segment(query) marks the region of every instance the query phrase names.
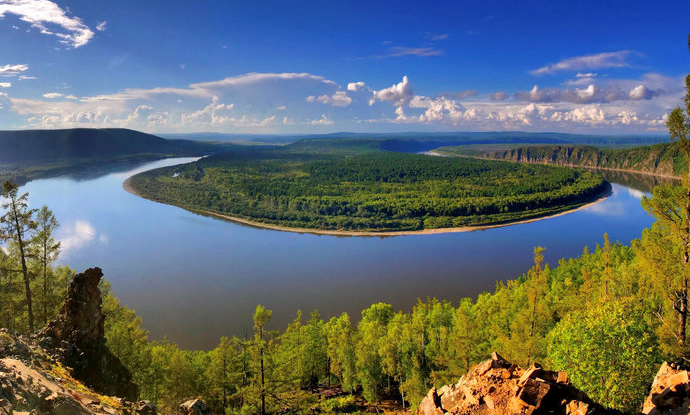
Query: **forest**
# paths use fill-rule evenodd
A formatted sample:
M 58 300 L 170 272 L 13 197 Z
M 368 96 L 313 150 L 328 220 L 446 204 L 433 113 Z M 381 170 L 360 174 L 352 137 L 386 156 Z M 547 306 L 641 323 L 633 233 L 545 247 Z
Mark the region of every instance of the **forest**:
M 137 175 L 129 180 L 130 186 L 140 195 L 146 198 L 190 209 L 218 213 L 264 223 L 294 228 L 363 231 L 405 231 L 495 224 L 548 215 L 577 207 L 596 198 L 609 187 L 600 176 L 590 172 L 549 166 L 529 166 L 507 162 L 437 157 L 381 151 L 371 147 L 370 140 L 328 140 L 300 142 L 277 149 L 243 149 L 205 158 L 181 167 L 165 168 Z
M 254 331 L 241 337 L 223 337 L 212 351 L 183 350 L 170 341 L 150 341 L 141 319 L 112 295 L 107 281 L 103 286 L 107 344 L 133 374 L 144 398 L 153 401 L 164 414 L 189 397 L 202 396 L 216 413 L 279 413 L 357 413 L 365 401 L 373 405 L 383 399 L 395 399 L 407 408 L 415 408 L 431 386 L 455 382 L 473 364 L 487 358 L 493 350 L 524 367 L 533 362 L 568 372 L 574 384 L 604 405 L 632 413 L 642 400 L 661 361 L 687 356 L 686 316 L 678 305 L 687 289 L 688 269 L 682 261 L 687 235 L 684 208 L 687 203 L 685 187 L 669 185 L 656 187 L 651 198 L 644 198 L 644 207 L 659 220 L 629 246 L 611 242 L 606 235 L 593 251 L 585 249 L 579 258 L 563 259 L 553 268 L 543 262 L 543 248 L 534 248 L 534 265 L 517 279 L 498 283 L 494 292 L 450 302 L 428 298 L 419 301 L 410 311 L 394 310 L 389 304 L 375 303 L 357 315 L 321 316 L 316 310 L 307 315 L 298 312 L 289 327 L 275 328 L 271 323 L 272 312 L 259 304 L 253 317 Z M 52 235 L 59 225 L 48 208 L 27 209 L 27 194 L 21 195 L 9 181 L 3 188 L 5 200 L 2 224 L 8 250 L 0 262 L 1 292 L 0 323 L 15 332 L 30 333 L 54 315 L 74 270 L 52 266 L 61 248 Z M 340 387 L 345 394 L 331 399 L 320 398 L 312 392 L 319 386 Z

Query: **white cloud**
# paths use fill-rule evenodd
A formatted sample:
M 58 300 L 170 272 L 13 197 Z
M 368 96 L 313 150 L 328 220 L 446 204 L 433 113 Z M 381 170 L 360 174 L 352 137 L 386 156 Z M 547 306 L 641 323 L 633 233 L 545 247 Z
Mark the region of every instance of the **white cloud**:
M 358 82 L 354 82 L 348 83 L 347 88 L 348 92 L 349 91 L 357 92 L 363 90 L 368 90 L 368 88 L 364 82 L 360 81 Z
M 7 64 L 0 67 L 0 76 L 13 76 L 18 75 L 23 72 L 28 70 L 29 66 L 26 64 Z M 27 79 L 25 78 L 19 78 L 22 79 Z
M 59 38 L 61 43 L 71 46 L 75 48 L 85 45 L 90 41 L 94 34 L 78 17 L 70 16 L 54 2 L 47 0 L 0 0 L 0 17 L 10 14 L 18 15 L 21 20 L 30 24 L 44 34 L 53 35 Z
M 60 93 L 45 93 L 47 94 L 43 94 L 43 97 L 50 99 L 53 99 L 63 97 L 64 95 Z
M 97 24 L 96 29 L 101 32 L 106 30 L 107 28 L 107 21 L 102 21 Z
M 638 85 L 630 90 L 628 95 L 630 99 L 636 100 L 649 99 L 653 98 L 655 96 L 659 95 L 660 91 L 651 90 L 644 85 Z
M 330 95 L 322 95 L 315 99 L 324 104 L 339 107 L 346 107 L 352 103 L 352 98 L 349 97 L 345 91 L 336 91 L 333 95 L 329 96 Z
M 319 76 L 308 74 L 245 74 L 216 81 L 193 84 L 187 87 L 159 87 L 147 89 L 127 89 L 110 94 L 77 98 L 73 95 L 48 95 L 40 99 L 11 98 L 0 92 L 0 105 L 11 110 L 18 119 L 17 125 L 26 128 L 116 127 L 131 128 L 153 132 L 236 131 L 259 132 L 304 132 L 306 126 L 332 126 L 345 131 L 361 125 L 402 124 L 431 129 L 502 130 L 510 129 L 544 131 L 602 132 L 627 132 L 664 131 L 667 111 L 683 100 L 682 78 L 669 78 L 656 74 L 647 74 L 636 80 L 606 80 L 614 83 L 562 89 L 537 87 L 523 93 L 522 100 L 510 99 L 505 90 L 488 97 L 467 92 L 445 93 L 430 97 L 415 95 L 409 78 L 405 76 L 402 81 L 380 90 L 372 90 L 362 81 L 341 85 Z M 320 104 L 331 105 L 327 112 Z M 670 91 L 658 94 L 654 91 Z
M 538 75 L 551 74 L 558 71 L 568 71 L 618 67 L 625 67 L 629 66 L 627 60 L 634 52 L 627 50 L 622 51 L 608 52 L 581 56 L 565 59 L 555 64 L 548 65 L 529 72 L 533 75 Z
M 643 85 L 637 85 L 628 92 L 624 91 L 617 85 L 610 85 L 603 88 L 590 84 L 583 88 L 566 89 L 552 88 L 547 88 L 541 89 L 536 85 L 528 92 L 524 91 L 518 92 L 514 96 L 519 100 L 538 103 L 560 102 L 583 103 L 604 103 L 622 100 L 647 100 L 662 94 L 663 90 L 653 90 Z
M 0 88 L 7 88 L 11 87 L 12 84 L 9 82 L 0 82 Z
M 592 78 L 597 77 L 597 73 L 594 73 L 591 72 L 587 73 L 578 73 L 576 74 L 576 78 Z
M 407 76 L 403 76 L 403 81 L 390 87 L 382 89 L 378 91 L 374 91 L 370 103 L 371 106 L 375 101 L 386 101 L 393 102 L 395 106 L 399 106 L 406 105 L 414 97 L 412 86 Z
M 37 79 L 37 77 L 31 76 L 27 76 L 21 75 L 17 78 L 20 80 L 33 80 Z
M 325 114 L 322 114 L 320 119 L 316 120 L 311 120 L 310 124 L 313 125 L 332 125 L 334 122 L 328 118 Z

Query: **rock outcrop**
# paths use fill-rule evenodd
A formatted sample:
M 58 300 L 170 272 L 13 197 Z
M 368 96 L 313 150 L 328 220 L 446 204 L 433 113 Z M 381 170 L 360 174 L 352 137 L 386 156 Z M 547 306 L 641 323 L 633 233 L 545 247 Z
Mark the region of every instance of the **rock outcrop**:
M 177 415 L 210 415 L 211 413 L 209 409 L 201 399 L 192 399 L 181 404 L 178 410 Z
M 95 390 L 103 394 L 122 397 L 130 401 L 136 401 L 138 397 L 138 386 L 131 381 L 131 375 L 116 356 L 112 354 L 105 344 L 104 329 L 104 316 L 102 312 L 102 299 L 98 285 L 103 275 L 100 268 L 91 268 L 75 276 L 70 284 L 65 302 L 61 308 L 59 316 L 52 320 L 38 335 L 46 345 L 52 344 L 60 351 L 62 363 L 71 368 L 74 377 Z
M 487 415 L 491 414 L 514 415 L 547 414 L 580 415 L 610 415 L 619 413 L 604 408 L 590 400 L 585 394 L 571 385 L 565 372 L 556 372 L 544 370 L 537 365 L 524 369 L 508 362 L 494 352 L 491 359 L 475 366 L 455 384 L 431 390 L 418 407 L 417 415 Z
M 680 369 L 676 364 L 670 364 L 665 361 L 662 365 L 653 382 L 650 394 L 645 401 L 643 407 L 643 414 L 652 415 L 686 415 L 690 413 L 690 376 L 688 371 Z
M 26 414 L 35 415 L 153 415 L 157 413 L 154 405 L 146 401 L 134 402 L 138 394 L 137 387 L 131 380 L 130 374 L 105 345 L 101 294 L 98 287 L 102 274 L 100 269 L 93 268 L 75 276 L 69 287 L 67 297 L 59 316 L 50 322 L 44 330 L 30 337 L 13 334 L 7 330 L 0 328 L 0 415 Z

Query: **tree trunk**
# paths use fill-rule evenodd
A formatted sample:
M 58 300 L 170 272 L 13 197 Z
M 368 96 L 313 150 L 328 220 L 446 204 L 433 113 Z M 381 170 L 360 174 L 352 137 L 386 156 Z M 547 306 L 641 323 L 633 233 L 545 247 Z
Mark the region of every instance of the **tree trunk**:
M 688 308 L 688 279 L 687 277 L 689 257 L 690 231 L 690 168 L 689 166 L 688 179 L 689 181 L 686 188 L 687 193 L 685 213 L 685 234 L 683 240 L 683 261 L 682 265 L 683 281 L 680 294 L 679 317 L 679 344 L 684 347 L 686 343 L 686 328 Z
M 47 242 L 48 241 L 44 240 L 43 247 L 43 288 L 43 325 L 47 324 Z
M 23 276 L 25 288 L 27 304 L 29 325 L 30 332 L 33 333 L 34 329 L 33 320 L 32 297 L 31 295 L 30 282 L 26 263 L 25 248 L 21 233 L 21 226 L 19 222 L 19 216 L 15 206 L 14 211 L 14 216 L 17 235 L 17 241 L 19 246 Z

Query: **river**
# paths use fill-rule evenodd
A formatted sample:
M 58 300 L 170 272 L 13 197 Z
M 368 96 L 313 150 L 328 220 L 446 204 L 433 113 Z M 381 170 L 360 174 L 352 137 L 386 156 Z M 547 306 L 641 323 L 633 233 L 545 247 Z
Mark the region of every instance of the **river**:
M 195 214 L 176 207 L 152 202 L 127 193 L 122 187 L 123 181 L 135 173 L 159 167 L 189 162 L 191 157 L 151 162 L 117 172 L 35 180 L 23 186 L 19 191 L 29 191 L 31 207 L 50 206 L 61 225 L 58 234 L 63 249 L 59 261 L 79 271 L 92 266 L 101 267 L 116 296 L 143 318 L 143 323 L 153 339 L 167 338 L 186 348 L 207 349 L 214 347 L 221 336 L 252 333 L 252 313 L 258 303 L 273 310 L 272 328 L 284 328 L 300 308 L 307 319 L 311 310 L 318 309 L 324 319 L 347 311 L 355 321 L 361 310 L 376 302 L 389 302 L 397 309 L 410 310 L 418 298 L 435 297 L 456 302 L 461 298 L 494 289 L 496 281 L 516 278 L 531 266 L 533 246 L 545 246 L 545 259 L 554 266 L 560 258 L 580 255 L 585 246 L 592 248 L 602 241 L 606 231 L 612 240 L 627 244 L 654 221 L 640 206 L 640 199 L 652 187 L 651 177 L 603 172 L 614 188 L 611 197 L 584 209 L 565 215 L 529 223 L 473 232 L 389 237 L 341 237 L 276 231 L 251 227 Z

